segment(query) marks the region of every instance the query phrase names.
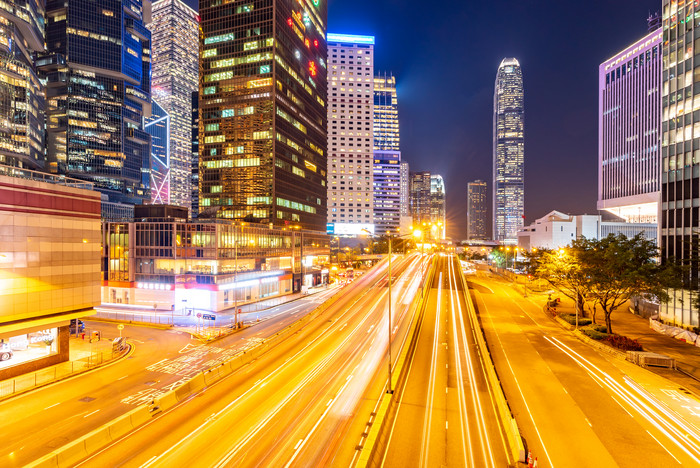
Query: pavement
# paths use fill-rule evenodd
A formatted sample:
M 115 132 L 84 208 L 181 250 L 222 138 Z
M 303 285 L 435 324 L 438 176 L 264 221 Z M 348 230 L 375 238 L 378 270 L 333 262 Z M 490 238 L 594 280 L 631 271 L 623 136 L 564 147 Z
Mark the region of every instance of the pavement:
M 547 295 L 522 294 L 522 286 L 480 271 L 476 275 L 468 276 L 469 285 L 503 389 L 527 446 L 539 460 L 539 466 L 610 466 L 631 467 L 700 466 L 700 401 L 688 389 L 647 369 L 600 351 L 583 342 L 542 310 Z
M 241 466 L 349 466 L 370 412 L 360 408 L 377 404 L 366 397 L 366 390 L 379 376 L 379 389 L 386 376 L 386 361 L 389 327 L 387 312 L 386 266 L 372 271 L 344 290 L 342 296 L 318 316 L 239 371 L 221 379 L 193 398 L 157 416 L 140 428 L 80 463 L 83 467 L 126 466 L 199 466 L 218 467 Z M 408 316 L 401 314 L 419 287 L 421 266 L 417 258 L 408 256 L 397 262 L 392 293 L 396 324 L 399 335 Z
M 611 316 L 613 332 L 637 340 L 643 347 L 647 351 L 665 355 L 674 358 L 677 366 L 682 372 L 661 368 L 649 367 L 649 370 L 677 383 L 685 388 L 691 389 L 696 395 L 700 395 L 700 347 L 685 343 L 672 337 L 659 333 L 650 328 L 648 319 L 643 318 L 629 311 L 629 305 L 628 302 L 613 312 Z M 562 297 L 562 304 L 557 307 L 558 313 L 575 313 L 573 301 Z M 605 323 L 602 311 L 598 310 L 597 317 L 597 323 Z

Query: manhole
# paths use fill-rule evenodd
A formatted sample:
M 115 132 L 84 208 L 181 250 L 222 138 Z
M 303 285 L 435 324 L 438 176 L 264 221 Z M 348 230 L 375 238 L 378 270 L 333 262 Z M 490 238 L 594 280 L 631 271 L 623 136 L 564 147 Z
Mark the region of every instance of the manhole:
M 86 402 L 90 402 L 95 400 L 95 398 L 91 397 L 85 397 L 80 399 L 77 401 Z

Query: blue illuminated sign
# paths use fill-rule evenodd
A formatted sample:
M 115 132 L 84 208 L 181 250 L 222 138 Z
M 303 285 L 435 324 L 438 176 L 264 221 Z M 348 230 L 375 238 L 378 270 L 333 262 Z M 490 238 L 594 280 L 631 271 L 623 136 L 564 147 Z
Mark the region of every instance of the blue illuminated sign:
M 327 42 L 339 42 L 361 44 L 367 44 L 374 45 L 375 41 L 374 36 L 366 36 L 343 34 L 339 34 L 327 33 Z

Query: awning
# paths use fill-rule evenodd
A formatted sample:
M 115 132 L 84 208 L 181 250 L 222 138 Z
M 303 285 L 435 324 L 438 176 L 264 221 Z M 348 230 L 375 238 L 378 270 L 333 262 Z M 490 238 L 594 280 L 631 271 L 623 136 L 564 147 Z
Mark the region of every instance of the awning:
M 0 323 L 0 339 L 8 339 L 15 336 L 35 332 L 41 330 L 63 326 L 68 326 L 71 320 L 93 315 L 97 312 L 93 309 L 74 311 L 43 317 L 17 321 L 4 324 Z

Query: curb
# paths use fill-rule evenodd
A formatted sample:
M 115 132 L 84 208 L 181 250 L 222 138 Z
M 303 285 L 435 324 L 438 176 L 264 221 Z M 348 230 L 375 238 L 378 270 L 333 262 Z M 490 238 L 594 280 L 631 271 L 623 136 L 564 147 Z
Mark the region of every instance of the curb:
M 627 356 L 626 353 L 619 351 L 609 346 L 603 344 L 589 337 L 579 330 L 576 330 L 574 326 L 565 321 L 558 316 L 553 316 L 554 320 L 561 326 L 571 332 L 578 339 L 599 351 L 603 352 L 610 355 L 615 358 L 623 360 L 627 360 Z M 546 311 L 543 306 L 543 311 L 546 315 L 552 317 Z
M 131 343 L 127 342 L 126 343 L 129 348 L 123 355 L 109 361 L 104 362 L 96 366 L 85 369 L 74 373 L 68 374 L 60 378 L 27 388 L 23 390 L 9 394 L 3 397 L 0 397 L 0 402 L 7 401 L 19 396 L 30 392 L 36 390 L 76 377 L 80 376 L 89 372 L 100 369 L 103 367 L 114 364 L 131 355 L 135 349 Z
M 251 348 L 240 352 L 228 359 L 199 373 L 184 384 L 133 410 L 118 417 L 85 435 L 25 465 L 30 468 L 60 468 L 72 466 L 78 462 L 92 455 L 110 443 L 115 441 L 152 419 L 154 416 L 170 409 L 257 359 L 280 341 L 297 332 L 324 312 L 342 298 L 343 294 L 335 294 L 308 314 Z M 365 292 L 354 302 L 347 307 L 351 307 L 369 292 Z
M 106 323 L 128 324 L 131 325 L 144 327 L 149 328 L 167 330 L 175 327 L 172 325 L 167 325 L 153 324 L 146 322 L 135 321 L 127 320 L 119 320 L 99 317 L 95 316 L 91 316 L 88 320 L 92 321 Z

